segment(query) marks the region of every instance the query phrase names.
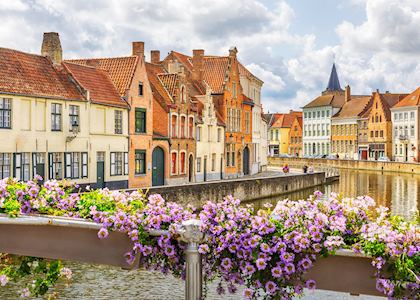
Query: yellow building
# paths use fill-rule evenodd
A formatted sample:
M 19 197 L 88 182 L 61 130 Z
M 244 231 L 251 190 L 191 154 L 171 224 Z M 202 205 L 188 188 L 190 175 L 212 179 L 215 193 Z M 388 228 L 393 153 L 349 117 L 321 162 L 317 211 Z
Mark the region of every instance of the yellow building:
M 57 33 L 46 33 L 44 38 L 41 56 L 4 48 L 0 48 L 0 78 L 8 78 L 0 81 L 0 141 L 0 179 L 12 176 L 22 180 L 29 180 L 37 174 L 47 179 L 69 179 L 83 185 L 107 186 L 111 188 L 120 188 L 127 187 L 128 175 L 128 130 L 127 126 L 128 104 L 120 98 L 114 86 L 105 73 L 90 67 L 73 68 L 73 65 L 61 63 L 62 51 Z
M 289 153 L 290 140 L 290 130 L 292 126 L 293 121 L 299 114 L 296 112 L 291 111 L 287 114 L 283 114 L 277 113 L 266 116 L 266 119 L 269 119 L 269 133 L 268 137 L 269 149 L 269 155 L 272 156 L 284 155 Z

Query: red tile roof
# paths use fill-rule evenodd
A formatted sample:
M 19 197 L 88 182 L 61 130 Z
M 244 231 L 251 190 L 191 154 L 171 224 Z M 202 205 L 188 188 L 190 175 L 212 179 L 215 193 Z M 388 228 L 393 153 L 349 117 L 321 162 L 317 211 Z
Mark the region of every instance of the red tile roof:
M 13 94 L 52 98 L 75 100 L 85 100 L 75 84 L 70 81 L 65 71 L 61 66 L 54 67 L 50 59 L 43 56 L 26 53 L 10 49 L 0 48 L 0 92 Z
M 366 110 L 370 108 L 372 101 L 371 102 L 372 97 L 370 96 L 358 96 L 354 97 L 352 96 L 350 100 L 351 101 L 346 102 L 338 113 L 333 116 L 334 120 L 336 118 L 349 118 L 361 116 L 365 113 Z
M 192 62 L 192 58 L 189 56 L 175 51 L 171 51 L 172 54 L 187 68 L 189 72 L 192 72 L 193 66 Z
M 325 106 L 342 107 L 345 101 L 344 99 L 344 95 L 328 94 L 327 94 L 319 96 L 306 105 L 305 104 L 304 108 L 308 108 Z
M 164 74 L 159 74 L 157 75 L 159 79 L 169 94 L 170 95 L 173 97 L 175 95 L 175 91 L 177 86 L 179 82 L 179 78 L 178 74 L 171 74 L 168 73 Z
M 224 84 L 227 76 L 227 72 L 229 63 L 229 57 L 209 56 L 204 56 L 204 66 L 203 79 L 211 88 L 213 93 L 220 93 L 220 94 L 224 92 Z
M 160 74 L 164 74 L 165 72 L 164 68 L 162 66 L 150 63 L 146 63 L 146 69 L 150 85 L 151 85 L 152 92 L 155 100 L 166 110 L 168 110 L 168 105 L 171 105 L 173 103 L 172 99 L 167 90 L 166 90 L 158 76 Z
M 394 108 L 403 107 L 409 107 L 420 106 L 420 87 L 417 88 L 417 89 L 397 103 L 393 106 Z
M 82 59 L 78 59 L 68 60 L 69 62 L 78 64 L 83 65 L 91 66 L 97 68 L 107 71 L 111 79 L 116 87 L 118 91 L 121 96 L 125 96 L 127 91 L 130 87 L 135 70 L 139 59 L 138 56 L 129 56 L 127 57 L 101 58 Z
M 67 62 L 63 62 L 63 65 L 73 77 L 77 82 L 80 86 L 89 91 L 89 98 L 92 103 L 107 105 L 125 108 L 129 107 L 127 102 L 122 99 L 107 72 L 103 70 L 88 66 L 81 65 Z
M 400 94 L 386 93 L 380 94 L 379 92 L 379 96 L 382 103 L 386 119 L 386 120 L 390 121 L 391 119 L 391 113 L 390 108 L 397 104 L 402 99 L 408 95 L 406 94 Z M 375 93 L 378 94 L 378 92 Z

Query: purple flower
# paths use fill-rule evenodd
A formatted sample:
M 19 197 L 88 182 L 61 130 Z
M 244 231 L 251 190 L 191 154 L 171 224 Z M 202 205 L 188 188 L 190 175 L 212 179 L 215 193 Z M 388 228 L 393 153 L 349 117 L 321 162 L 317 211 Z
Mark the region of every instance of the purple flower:
M 232 266 L 232 263 L 230 258 L 224 258 L 221 263 L 222 267 L 226 270 L 230 270 Z
M 245 288 L 243 291 L 243 295 L 244 299 L 249 300 L 251 300 L 253 298 L 254 292 L 253 290 L 249 288 Z
M 98 237 L 101 239 L 107 238 L 109 234 L 108 230 L 106 228 L 102 227 L 98 232 Z
M 307 280 L 306 283 L 306 288 L 312 290 L 316 289 L 316 284 L 315 280 Z
M 8 283 L 9 279 L 7 276 L 2 274 L 1 276 L 0 274 L 0 285 L 3 286 L 4 286 Z
M 279 267 L 274 267 L 271 271 L 272 276 L 275 278 L 280 278 L 282 275 L 282 269 Z
M 295 268 L 294 264 L 290 263 L 287 263 L 284 268 L 284 269 L 286 273 L 287 274 L 289 275 L 295 272 Z
M 262 270 L 265 269 L 267 264 L 265 260 L 261 258 L 260 258 L 256 260 L 256 265 L 258 270 Z
M 173 257 L 175 254 L 175 250 L 174 246 L 170 245 L 166 245 L 164 251 L 166 256 L 167 255 L 169 257 Z
M 272 281 L 268 281 L 265 285 L 265 289 L 267 293 L 272 294 L 276 293 L 277 287 L 276 283 Z
M 209 246 L 207 244 L 203 244 L 199 246 L 198 251 L 201 254 L 206 254 L 210 252 Z

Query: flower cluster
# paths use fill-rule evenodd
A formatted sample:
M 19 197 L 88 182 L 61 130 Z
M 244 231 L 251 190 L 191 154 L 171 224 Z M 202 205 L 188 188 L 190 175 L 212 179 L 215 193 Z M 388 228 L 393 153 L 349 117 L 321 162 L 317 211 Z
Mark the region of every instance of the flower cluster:
M 252 206 L 241 205 L 240 201 L 229 196 L 219 203 L 207 202 L 196 215 L 191 207 L 183 207 L 175 203 L 166 202 L 160 195 L 147 196 L 140 191 L 131 192 L 111 191 L 107 189 L 78 192 L 76 186 L 67 182 L 49 181 L 40 186 L 36 180 L 24 183 L 11 179 L 0 180 L 0 213 L 16 216 L 20 214 L 39 213 L 89 219 L 101 225 L 98 235 L 100 239 L 106 238 L 114 231 L 124 232 L 133 242 L 132 250 L 125 255 L 127 262 L 132 263 L 137 260 L 146 268 L 172 274 L 179 277 L 185 278 L 184 244 L 178 237 L 178 228 L 184 220 L 199 218 L 202 222 L 202 229 L 205 237 L 198 250 L 202 254 L 205 282 L 218 279 L 218 293 L 236 293 L 239 285 L 246 285 L 242 295 L 246 299 L 289 299 L 302 294 L 304 288 L 316 289 L 316 282 L 305 275 L 319 257 L 334 254 L 337 249 L 350 248 L 372 256 L 372 264 L 377 270 L 377 289 L 389 297 L 410 297 L 419 290 L 420 238 L 418 220 L 410 223 L 396 217 L 390 217 L 384 208 L 375 211 L 375 201 L 369 197 L 345 198 L 333 193 L 326 199 L 319 191 L 304 201 L 280 200 L 274 208 L 268 205 L 263 209 L 255 211 Z M 70 269 L 62 268 L 60 264 L 53 264 L 51 268 L 54 277 L 42 289 L 29 286 L 22 294 L 42 294 L 59 278 L 70 279 L 72 275 Z M 0 269 L 0 286 L 5 286 L 12 277 L 8 264 L 1 264 Z

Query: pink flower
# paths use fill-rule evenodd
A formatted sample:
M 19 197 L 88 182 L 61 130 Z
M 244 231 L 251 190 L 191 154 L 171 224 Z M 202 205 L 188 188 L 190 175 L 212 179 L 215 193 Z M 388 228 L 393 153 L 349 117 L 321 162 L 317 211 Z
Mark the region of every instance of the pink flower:
M 8 283 L 9 279 L 7 276 L 2 274 L 1 276 L 0 274 L 0 285 L 3 286 L 4 286 Z
M 98 237 L 101 239 L 107 238 L 109 234 L 108 230 L 106 228 L 102 227 L 98 232 Z

